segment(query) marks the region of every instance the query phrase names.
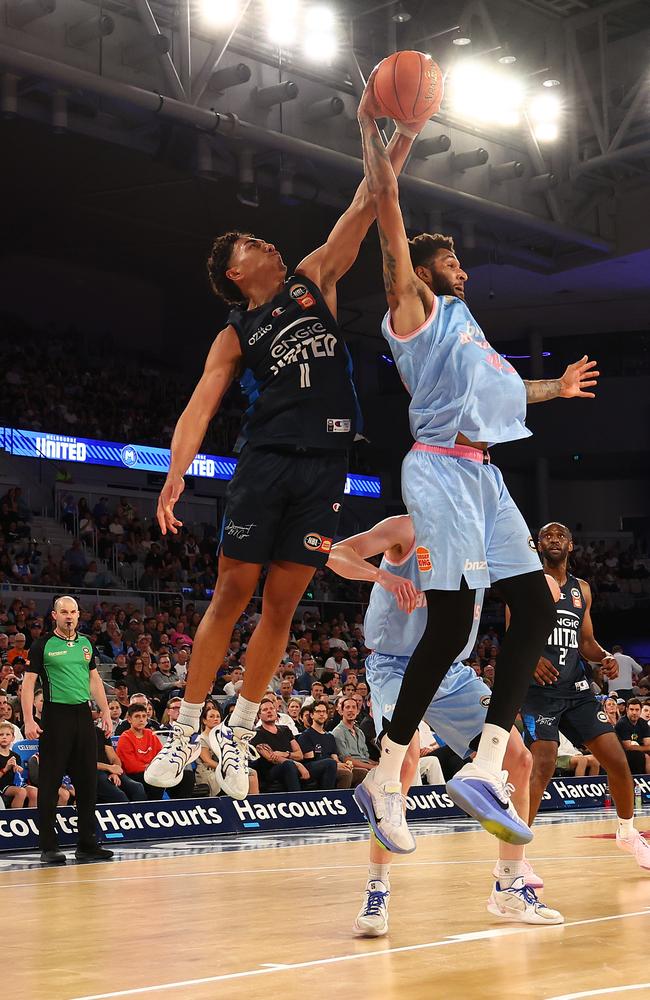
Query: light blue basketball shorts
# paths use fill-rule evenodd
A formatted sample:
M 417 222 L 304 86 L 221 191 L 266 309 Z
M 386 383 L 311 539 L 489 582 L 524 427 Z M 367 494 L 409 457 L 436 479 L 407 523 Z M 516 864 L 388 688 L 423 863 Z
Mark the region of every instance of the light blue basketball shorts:
M 501 472 L 495 466 L 452 455 L 417 450 L 418 445 L 405 456 L 402 467 L 402 496 L 414 525 L 422 590 L 459 590 L 464 576 L 469 589 L 486 588 L 500 580 L 541 570 L 541 563 L 532 537 L 524 519 L 506 488 Z
M 471 741 L 482 731 L 491 694 L 490 688 L 481 680 L 471 668 L 460 663 L 453 663 L 424 715 L 424 719 L 433 731 L 463 759 L 468 755 Z M 410 657 L 389 656 L 373 651 L 366 659 L 366 679 L 370 688 L 374 721 L 378 734 L 381 728 L 383 716 L 390 721 Z

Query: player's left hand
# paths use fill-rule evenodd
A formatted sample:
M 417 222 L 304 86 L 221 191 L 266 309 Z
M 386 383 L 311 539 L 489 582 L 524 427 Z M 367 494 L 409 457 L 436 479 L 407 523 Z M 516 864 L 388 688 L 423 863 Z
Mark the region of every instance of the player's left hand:
M 382 587 L 394 595 L 398 608 L 408 614 L 412 613 L 416 607 L 419 592 L 413 583 L 409 580 L 395 576 L 395 575 L 386 571 L 380 570 L 377 581 Z
M 597 362 L 589 360 L 586 354 L 581 360 L 568 366 L 560 380 L 560 397 L 567 398 L 575 397 L 590 398 L 595 398 L 595 393 L 586 390 L 597 385 L 597 381 L 600 374 L 595 368 Z
M 619 666 L 617 661 L 614 656 L 608 654 L 603 659 L 600 664 L 604 674 L 609 680 L 617 678 L 619 674 Z
M 377 71 L 377 67 L 374 68 L 365 86 L 359 105 L 357 113 L 357 117 L 370 117 L 375 120 L 385 115 L 376 98 L 374 90 L 374 81 Z

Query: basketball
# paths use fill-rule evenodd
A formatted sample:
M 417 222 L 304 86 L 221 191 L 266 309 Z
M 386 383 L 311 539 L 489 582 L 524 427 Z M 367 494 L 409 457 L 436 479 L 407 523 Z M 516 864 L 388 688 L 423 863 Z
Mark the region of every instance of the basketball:
M 390 118 L 408 124 L 436 114 L 441 105 L 443 93 L 443 77 L 439 66 L 426 54 L 415 51 L 400 51 L 389 56 L 380 63 L 374 80 L 374 94 L 383 111 Z

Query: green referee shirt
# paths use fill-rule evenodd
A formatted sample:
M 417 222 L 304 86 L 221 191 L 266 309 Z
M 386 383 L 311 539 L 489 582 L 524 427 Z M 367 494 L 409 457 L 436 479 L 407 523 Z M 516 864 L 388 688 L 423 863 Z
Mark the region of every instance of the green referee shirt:
M 45 702 L 51 702 L 63 704 L 80 704 L 90 700 L 90 671 L 95 669 L 94 654 L 91 641 L 86 636 L 78 634 L 71 640 L 64 639 L 54 633 L 36 640 L 29 649 L 29 665 L 26 670 L 41 676 Z

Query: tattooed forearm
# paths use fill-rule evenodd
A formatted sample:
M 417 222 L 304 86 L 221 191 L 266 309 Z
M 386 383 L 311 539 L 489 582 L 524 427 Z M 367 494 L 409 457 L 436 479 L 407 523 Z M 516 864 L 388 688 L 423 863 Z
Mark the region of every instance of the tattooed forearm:
M 387 236 L 378 222 L 378 229 L 383 261 L 383 277 L 385 290 L 387 295 L 391 295 L 394 291 L 396 279 L 396 260 L 394 254 L 391 252 Z
M 383 187 L 391 186 L 396 183 L 395 175 L 390 158 L 379 134 L 374 120 L 364 118 L 360 120 L 364 163 L 364 170 L 368 187 L 371 193 L 375 193 Z
M 559 397 L 561 388 L 560 379 L 550 380 L 525 381 L 527 403 L 531 404 L 550 400 Z

